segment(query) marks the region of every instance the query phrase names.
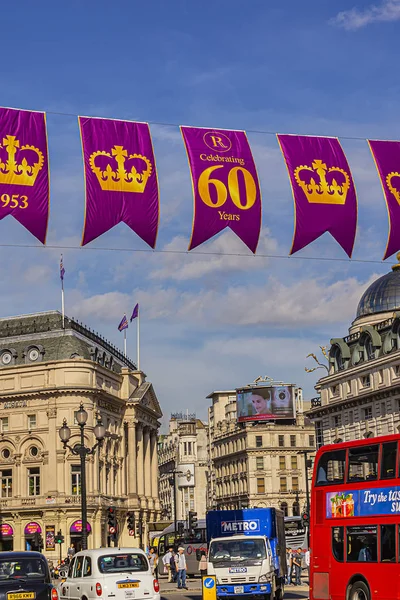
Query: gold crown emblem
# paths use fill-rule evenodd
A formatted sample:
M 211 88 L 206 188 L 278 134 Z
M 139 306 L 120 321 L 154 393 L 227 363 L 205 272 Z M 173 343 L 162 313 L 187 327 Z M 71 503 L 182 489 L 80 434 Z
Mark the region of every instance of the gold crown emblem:
M 145 189 L 148 179 L 152 172 L 152 164 L 145 156 L 138 154 L 128 154 L 124 147 L 115 145 L 112 149 L 111 153 L 104 151 L 97 151 L 91 154 L 89 159 L 90 167 L 97 177 L 102 190 L 122 192 L 134 192 L 143 193 Z M 133 164 L 128 172 L 125 168 L 125 162 L 132 159 L 140 159 L 146 164 L 146 169 L 139 173 Z M 117 164 L 116 170 L 113 169 L 109 162 L 103 171 L 96 163 L 96 158 L 100 156 L 114 159 Z
M 309 203 L 328 204 L 333 204 L 344 205 L 346 201 L 347 193 L 350 187 L 350 177 L 345 171 L 337 167 L 331 167 L 328 169 L 325 163 L 320 160 L 313 160 L 312 167 L 304 165 L 300 166 L 295 169 L 294 174 L 297 183 L 303 190 Z M 318 184 L 313 176 L 308 183 L 301 179 L 299 173 L 302 171 L 308 171 L 317 174 L 320 179 Z M 326 173 L 339 173 L 346 179 L 341 186 L 333 177 L 330 185 L 326 179 Z
M 400 204 L 400 187 L 398 186 L 397 188 L 393 187 L 391 183 L 393 178 L 395 177 L 399 177 L 400 179 L 400 173 L 398 172 L 392 172 L 387 175 L 386 180 L 387 186 L 390 191 L 394 196 L 399 204 Z
M 3 163 L 0 156 L 0 184 L 22 185 L 33 186 L 39 172 L 42 168 L 44 164 L 44 157 L 41 151 L 36 147 L 29 145 L 24 145 L 20 146 L 20 143 L 15 136 L 7 135 L 3 139 L 0 147 L 6 150 L 8 156 L 7 161 Z M 37 161 L 31 166 L 24 156 L 19 164 L 16 158 L 17 150 L 19 155 L 23 151 L 31 151 L 37 154 Z

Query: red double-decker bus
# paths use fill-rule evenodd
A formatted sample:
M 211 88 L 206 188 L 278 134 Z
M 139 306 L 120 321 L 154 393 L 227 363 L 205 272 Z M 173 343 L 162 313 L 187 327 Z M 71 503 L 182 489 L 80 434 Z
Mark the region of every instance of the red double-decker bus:
M 310 600 L 400 600 L 400 434 L 324 446 L 317 452 L 314 468 L 312 489 L 310 529 Z

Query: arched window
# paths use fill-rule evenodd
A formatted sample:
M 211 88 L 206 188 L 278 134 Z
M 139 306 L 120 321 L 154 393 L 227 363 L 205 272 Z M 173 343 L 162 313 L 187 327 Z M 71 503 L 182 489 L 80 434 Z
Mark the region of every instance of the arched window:
M 298 502 L 296 500 L 293 504 L 292 508 L 293 512 L 293 516 L 300 516 L 300 506 Z
M 282 502 L 280 506 L 280 507 L 284 514 L 284 516 L 288 516 L 288 504 L 286 502 Z

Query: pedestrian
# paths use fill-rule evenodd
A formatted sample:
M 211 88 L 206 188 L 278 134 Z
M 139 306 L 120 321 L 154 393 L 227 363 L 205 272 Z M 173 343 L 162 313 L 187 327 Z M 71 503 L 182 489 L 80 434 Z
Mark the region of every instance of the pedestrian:
M 171 581 L 174 583 L 178 582 L 177 581 L 177 561 L 176 563 L 177 556 L 174 550 L 172 548 L 170 561 L 171 577 Z
M 73 543 L 71 543 L 68 549 L 67 553 L 69 558 L 71 559 L 75 554 L 75 548 Z
M 297 585 L 301 585 L 301 571 L 302 551 L 300 547 L 297 551 L 298 552 L 295 551 L 293 555 L 293 560 L 294 570 L 295 580 L 294 584 Z
M 175 558 L 176 559 L 177 571 L 178 575 L 177 578 L 177 585 L 178 589 L 189 589 L 186 585 L 186 573 L 187 569 L 186 558 L 184 552 L 184 547 L 178 547 L 178 553 Z
M 305 558 L 305 564 L 307 568 L 308 578 L 308 583 L 310 586 L 310 549 L 308 548 L 305 553 L 304 560 Z
M 286 553 L 287 566 L 286 585 L 290 585 L 292 581 L 293 560 L 293 553 L 291 548 L 287 548 Z
M 174 547 L 170 546 L 168 551 L 164 556 L 162 560 L 163 560 L 164 570 L 165 572 L 168 576 L 168 582 L 171 582 L 172 580 L 171 566 L 170 561 L 173 554 L 173 548 Z
M 205 551 L 202 551 L 201 553 L 201 557 L 199 563 L 199 567 L 198 567 L 202 578 L 206 576 L 207 576 L 207 560 Z
M 148 554 L 148 558 L 150 565 L 152 574 L 155 579 L 158 579 L 158 556 L 155 548 L 151 546 Z

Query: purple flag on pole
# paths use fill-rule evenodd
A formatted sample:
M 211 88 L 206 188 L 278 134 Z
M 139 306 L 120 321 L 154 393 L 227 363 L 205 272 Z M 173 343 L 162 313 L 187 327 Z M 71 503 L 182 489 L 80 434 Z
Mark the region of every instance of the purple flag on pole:
M 386 201 L 388 213 L 389 225 L 389 231 L 386 249 L 383 259 L 387 258 L 399 250 L 400 250 L 400 141 L 388 141 L 368 140 L 371 152 L 375 161 L 376 167 L 380 178 Z
M 294 198 L 295 212 L 295 227 L 292 248 L 290 254 L 297 252 L 321 236 L 324 232 L 330 232 L 350 258 L 353 250 L 357 224 L 357 204 L 356 191 L 348 163 L 339 141 L 335 138 L 289 135 L 278 135 L 278 140 L 287 166 Z
M 136 318 L 138 317 L 139 311 L 139 304 L 137 303 L 134 308 L 131 316 L 130 321 L 131 322 Z
M 18 221 L 41 242 L 45 245 L 49 208 L 49 173 L 45 113 L 4 108 L 0 108 L 0 220 L 10 214 Z
M 231 228 L 253 253 L 256 252 L 261 226 L 261 195 L 256 168 L 245 131 L 213 130 L 191 127 L 181 127 L 182 133 L 188 156 L 192 179 L 194 199 L 194 213 L 191 240 L 189 246 L 189 250 L 197 247 L 227 227 Z
M 118 326 L 118 330 L 121 331 L 122 331 L 128 328 L 128 323 L 126 315 L 125 314 Z
M 86 190 L 85 218 L 82 245 L 85 245 L 106 232 L 119 223 L 124 222 L 134 231 L 151 247 L 155 247 L 158 227 L 159 211 L 159 194 L 155 160 L 148 123 L 140 123 L 84 117 L 79 117 L 84 159 Z

